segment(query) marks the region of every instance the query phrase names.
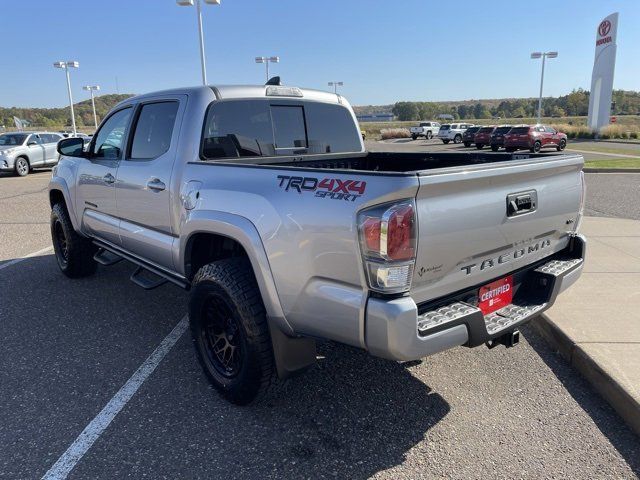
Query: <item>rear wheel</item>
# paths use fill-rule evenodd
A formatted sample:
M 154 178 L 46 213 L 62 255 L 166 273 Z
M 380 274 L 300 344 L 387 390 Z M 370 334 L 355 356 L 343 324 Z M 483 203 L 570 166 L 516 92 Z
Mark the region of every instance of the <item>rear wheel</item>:
M 51 214 L 50 224 L 52 240 L 54 251 L 59 268 L 67 277 L 74 278 L 78 278 L 88 276 L 96 272 L 97 267 L 97 263 L 93 258 L 97 250 L 91 240 L 80 235 L 74 230 L 65 207 L 59 203 L 53 206 Z
M 471 143 L 469 142 L 464 142 L 464 146 L 466 147 L 470 147 L 471 145 Z
M 275 379 L 274 356 L 264 307 L 258 286 L 249 262 L 243 258 L 231 258 L 206 265 L 197 272 L 192 284 L 189 314 L 192 336 L 199 360 L 210 381 L 223 397 L 236 405 L 247 405 L 266 392 Z
M 444 144 L 448 144 L 450 141 L 451 140 L 445 139 L 442 140 Z
M 497 152 L 499 150 L 499 146 L 497 145 L 491 145 L 491 149 L 493 152 Z
M 565 139 L 561 139 L 559 144 L 557 148 L 557 151 L 563 151 L 565 149 L 566 145 L 566 141 Z
M 30 165 L 28 160 L 24 157 L 19 157 L 15 159 L 14 171 L 16 176 L 27 176 L 30 171 Z
M 531 146 L 530 150 L 532 153 L 536 153 L 540 152 L 541 148 L 541 143 L 538 141 L 536 141 L 532 147 Z
M 455 135 L 454 139 L 454 143 L 457 144 L 461 143 L 462 141 L 462 136 L 458 134 L 459 135 Z
M 428 131 L 426 134 L 426 139 L 428 140 L 432 139 L 432 135 L 433 136 L 431 131 Z
M 476 149 L 481 150 L 484 146 L 483 144 L 476 144 Z
M 417 138 L 417 136 L 416 135 L 412 135 L 411 137 L 413 141 L 414 139 L 414 142 Z

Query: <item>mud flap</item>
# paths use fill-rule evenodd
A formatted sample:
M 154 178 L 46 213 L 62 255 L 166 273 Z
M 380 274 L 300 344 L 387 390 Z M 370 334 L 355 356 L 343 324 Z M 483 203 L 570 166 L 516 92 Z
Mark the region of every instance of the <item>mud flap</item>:
M 281 379 L 285 379 L 302 372 L 315 363 L 316 359 L 316 343 L 314 339 L 308 338 L 295 338 L 287 336 L 277 327 L 273 325 L 273 322 L 269 321 L 269 327 L 278 377 Z

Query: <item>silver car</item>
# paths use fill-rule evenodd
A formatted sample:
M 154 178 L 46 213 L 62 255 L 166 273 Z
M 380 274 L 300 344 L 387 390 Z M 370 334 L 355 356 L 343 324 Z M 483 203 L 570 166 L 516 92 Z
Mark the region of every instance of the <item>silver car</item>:
M 47 167 L 57 164 L 59 156 L 56 150 L 57 143 L 63 138 L 61 134 L 46 132 L 14 132 L 0 134 L 0 171 L 14 172 L 16 176 L 24 176 L 28 174 L 32 168 Z

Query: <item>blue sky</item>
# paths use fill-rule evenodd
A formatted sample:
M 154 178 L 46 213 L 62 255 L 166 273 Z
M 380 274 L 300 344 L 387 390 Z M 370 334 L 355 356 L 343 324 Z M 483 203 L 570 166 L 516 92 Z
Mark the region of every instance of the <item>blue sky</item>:
M 577 87 L 589 88 L 597 24 L 605 16 L 616 11 L 620 12 L 615 88 L 640 90 L 640 1 L 590 0 L 453 2 L 422 0 L 323 0 L 223 0 L 220 6 L 203 5 L 209 84 L 264 82 L 264 66 L 253 63 L 256 55 L 279 55 L 282 62 L 271 69 L 287 84 L 328 90 L 327 81 L 344 80 L 343 94 L 355 105 L 392 103 L 399 100 L 431 101 L 507 97 L 534 97 L 538 94 L 540 63 L 529 59 L 531 50 L 559 50 L 559 57 L 549 61 L 545 77 L 545 95 L 560 96 Z M 81 85 L 100 83 L 103 93 L 115 93 L 117 76 L 120 93 L 139 93 L 179 86 L 195 85 L 201 82 L 195 8 L 177 6 L 174 0 L 15 0 L 0 3 L 2 32 L 0 90 L 0 106 L 64 106 L 67 102 L 64 73 L 51 65 L 56 60 L 79 60 L 81 69 L 71 71 L 74 101 L 88 98 Z

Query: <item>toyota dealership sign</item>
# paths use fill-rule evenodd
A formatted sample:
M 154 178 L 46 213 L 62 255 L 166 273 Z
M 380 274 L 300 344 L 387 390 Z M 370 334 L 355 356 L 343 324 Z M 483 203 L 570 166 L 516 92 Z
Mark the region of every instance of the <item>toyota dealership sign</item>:
M 595 131 L 609 124 L 614 72 L 615 66 L 617 29 L 618 23 L 618 13 L 613 13 L 601 21 L 596 30 L 595 55 L 591 86 L 589 107 L 588 126 Z

